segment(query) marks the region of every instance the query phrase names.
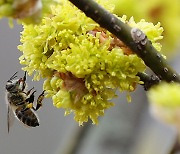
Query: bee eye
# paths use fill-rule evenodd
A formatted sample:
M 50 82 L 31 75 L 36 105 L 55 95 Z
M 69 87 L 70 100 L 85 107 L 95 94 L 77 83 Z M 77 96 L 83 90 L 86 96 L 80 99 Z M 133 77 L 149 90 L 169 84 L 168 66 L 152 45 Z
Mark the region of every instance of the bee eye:
M 8 90 L 8 91 L 12 89 L 13 89 L 14 86 L 12 84 L 10 85 L 6 85 L 6 90 Z

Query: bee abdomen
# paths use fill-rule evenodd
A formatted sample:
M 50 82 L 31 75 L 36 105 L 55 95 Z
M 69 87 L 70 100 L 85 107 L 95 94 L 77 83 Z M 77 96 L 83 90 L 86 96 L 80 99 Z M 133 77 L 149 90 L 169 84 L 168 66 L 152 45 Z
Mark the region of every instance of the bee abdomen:
M 26 125 L 30 127 L 34 127 L 39 126 L 39 122 L 38 119 L 31 109 L 25 110 L 27 111 L 22 111 L 22 109 L 21 108 L 17 108 L 15 112 L 16 115 L 19 120 Z

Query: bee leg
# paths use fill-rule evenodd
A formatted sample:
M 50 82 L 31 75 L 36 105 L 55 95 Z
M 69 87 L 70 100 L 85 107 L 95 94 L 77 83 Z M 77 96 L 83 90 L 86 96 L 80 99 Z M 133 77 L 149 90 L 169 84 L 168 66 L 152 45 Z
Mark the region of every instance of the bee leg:
M 24 77 L 19 79 L 19 85 L 21 81 L 22 83 L 22 87 L 21 91 L 25 91 L 24 90 L 26 86 L 26 81 L 25 83 L 26 79 L 26 74 L 27 74 L 25 70 Z
M 37 104 L 35 109 L 33 106 L 33 110 L 37 111 L 42 105 L 42 101 L 44 98 L 44 92 L 46 91 L 43 91 L 39 96 L 37 100 Z
M 34 99 L 34 93 L 37 91 L 33 91 L 34 92 L 30 95 L 31 96 L 24 101 L 27 103 L 24 103 L 23 109 L 20 111 L 24 112 L 31 108 L 34 109 L 33 105 Z M 32 87 L 31 91 L 33 89 Z
M 24 77 L 22 79 L 23 84 L 22 89 L 23 92 L 26 86 L 26 78 L 27 72 L 25 70 Z
M 28 96 L 33 89 L 34 89 L 34 87 L 32 88 L 25 93 L 27 96 Z
M 25 101 L 26 102 L 29 104 L 34 102 L 34 96 L 35 98 L 34 93 L 37 91 L 33 91 L 31 95 L 30 94 L 30 98 L 29 96 Z M 33 88 L 29 90 L 29 94 L 30 92 Z

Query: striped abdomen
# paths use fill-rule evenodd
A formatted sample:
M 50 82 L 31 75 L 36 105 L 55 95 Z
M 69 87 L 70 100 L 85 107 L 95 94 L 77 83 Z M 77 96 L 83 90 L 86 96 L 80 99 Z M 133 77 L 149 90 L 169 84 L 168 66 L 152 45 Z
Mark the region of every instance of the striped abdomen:
M 19 120 L 26 125 L 30 127 L 34 127 L 39 126 L 39 121 L 37 117 L 34 112 L 30 109 L 28 109 L 24 111 L 23 112 L 21 107 L 20 107 L 16 109 L 15 112 L 16 115 Z

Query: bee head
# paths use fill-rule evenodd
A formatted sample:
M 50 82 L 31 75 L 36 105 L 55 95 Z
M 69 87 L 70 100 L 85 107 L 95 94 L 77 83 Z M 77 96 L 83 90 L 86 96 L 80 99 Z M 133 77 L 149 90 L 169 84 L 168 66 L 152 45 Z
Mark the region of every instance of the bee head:
M 11 80 L 13 81 L 8 81 L 6 85 L 6 90 L 9 92 L 15 92 L 19 91 L 19 87 L 20 83 L 19 80 Z
M 14 80 L 17 76 L 16 77 L 17 72 L 7 81 L 6 86 L 6 90 L 9 92 L 15 92 L 19 91 L 19 88 L 21 80 L 22 79 Z

